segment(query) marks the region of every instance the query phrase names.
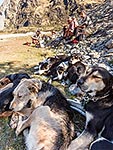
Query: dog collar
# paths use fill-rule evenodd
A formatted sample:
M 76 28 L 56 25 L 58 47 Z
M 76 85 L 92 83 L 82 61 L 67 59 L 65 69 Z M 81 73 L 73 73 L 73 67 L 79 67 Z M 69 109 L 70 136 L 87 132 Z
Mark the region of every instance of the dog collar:
M 86 104 L 90 101 L 90 98 L 88 94 L 86 94 L 83 98 L 81 102 L 81 104 L 83 107 L 84 108 Z
M 107 93 L 102 96 L 99 96 L 95 97 L 91 96 L 88 94 L 86 94 L 83 98 L 83 103 L 82 101 L 83 105 L 82 103 L 83 106 L 89 102 L 90 101 L 96 102 L 101 99 L 101 100 L 104 99 L 109 96 L 109 95 L 111 91 L 108 91 Z

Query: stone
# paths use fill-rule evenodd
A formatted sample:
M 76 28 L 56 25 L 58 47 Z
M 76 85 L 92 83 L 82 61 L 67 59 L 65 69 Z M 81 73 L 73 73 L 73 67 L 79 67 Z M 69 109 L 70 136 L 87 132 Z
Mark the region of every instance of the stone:
M 113 47 L 112 49 L 110 49 L 106 52 L 110 53 L 113 53 Z
M 3 30 L 4 28 L 4 17 L 1 11 L 0 14 L 0 30 Z
M 110 49 L 113 48 L 113 39 L 110 39 L 105 45 L 106 47 Z

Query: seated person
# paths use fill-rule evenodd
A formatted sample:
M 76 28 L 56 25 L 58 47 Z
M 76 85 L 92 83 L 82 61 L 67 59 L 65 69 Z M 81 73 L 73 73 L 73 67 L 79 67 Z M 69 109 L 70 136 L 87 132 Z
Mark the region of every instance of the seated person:
M 76 20 L 75 16 L 72 16 L 72 23 L 73 35 L 76 36 L 77 34 L 77 29 L 79 26 L 77 19 Z
M 68 21 L 68 25 L 66 26 L 64 26 L 63 31 L 63 35 L 64 39 L 71 39 L 72 36 L 76 33 L 76 29 L 78 25 L 78 23 L 75 17 L 74 16 L 72 17 L 69 16 Z
M 35 34 L 31 37 L 32 39 L 32 44 L 35 44 L 36 46 L 40 44 L 39 41 L 40 31 L 38 29 Z
M 92 32 L 93 24 L 90 18 L 83 9 L 80 13 L 79 13 L 81 18 L 80 23 L 81 24 L 80 27 L 84 29 L 85 33 L 86 34 L 90 34 Z

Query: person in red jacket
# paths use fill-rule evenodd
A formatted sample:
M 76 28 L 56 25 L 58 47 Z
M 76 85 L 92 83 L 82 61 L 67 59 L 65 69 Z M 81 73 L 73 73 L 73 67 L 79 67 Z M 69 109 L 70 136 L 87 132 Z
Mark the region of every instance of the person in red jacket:
M 76 32 L 76 28 L 78 27 L 78 23 L 75 17 L 73 16 L 71 17 L 70 15 L 68 18 L 68 22 L 67 20 L 68 24 L 67 26 L 64 26 L 63 31 L 64 31 L 63 36 L 65 39 L 70 39 Z

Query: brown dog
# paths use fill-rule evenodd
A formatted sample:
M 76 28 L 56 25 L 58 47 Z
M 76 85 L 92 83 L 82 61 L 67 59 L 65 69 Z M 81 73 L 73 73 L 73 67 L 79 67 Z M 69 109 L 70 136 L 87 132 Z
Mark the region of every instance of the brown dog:
M 87 74 L 79 79 L 77 83 L 81 90 L 88 95 L 89 101 L 88 99 L 85 105 L 86 115 L 86 124 L 85 129 L 81 135 L 76 139 L 72 141 L 70 145 L 68 150 L 87 150 L 92 142 L 100 135 L 103 139 L 107 139 L 102 141 L 101 139 L 101 143 L 96 143 L 90 147 L 91 150 L 102 150 L 100 149 L 109 150 L 107 149 L 112 150 L 113 148 L 113 143 L 112 145 L 113 137 L 113 87 L 112 89 L 113 83 L 113 76 L 105 69 L 101 67 L 93 67 Z M 99 144 L 99 148 L 98 146 Z M 107 146 L 108 144 L 108 148 Z
M 26 106 L 29 101 L 31 101 L 31 106 L 32 108 L 36 108 L 28 118 L 28 119 L 23 121 L 19 121 L 18 126 L 16 130 L 17 135 L 18 134 L 27 127 L 31 126 L 30 127 L 30 130 L 27 137 L 26 138 L 26 143 L 28 150 L 35 150 L 33 149 L 42 150 L 40 149 L 49 150 L 66 150 L 71 141 L 74 137 L 75 135 L 73 118 L 74 116 L 73 111 L 70 107 L 69 103 L 59 90 L 52 85 L 48 83 L 44 82 L 34 79 L 25 79 L 20 82 L 20 83 L 14 91 L 14 98 L 12 102 L 10 107 L 15 111 L 20 111 Z

